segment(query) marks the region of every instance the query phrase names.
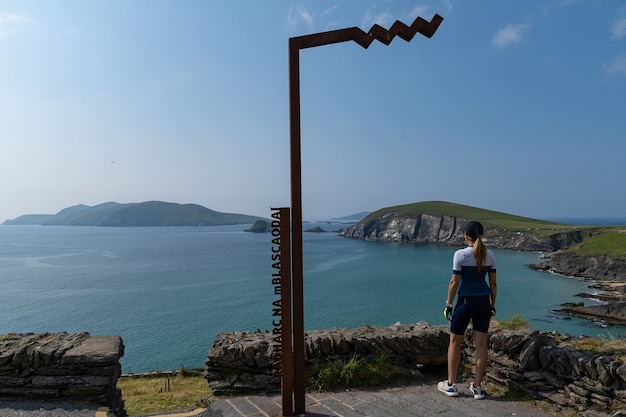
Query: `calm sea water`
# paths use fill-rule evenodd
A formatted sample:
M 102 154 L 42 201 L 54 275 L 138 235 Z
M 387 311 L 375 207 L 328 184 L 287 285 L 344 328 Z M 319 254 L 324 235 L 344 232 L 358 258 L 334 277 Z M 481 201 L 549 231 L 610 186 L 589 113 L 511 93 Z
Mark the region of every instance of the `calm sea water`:
M 270 235 L 243 232 L 249 226 L 132 228 L 0 226 L 0 334 L 16 332 L 88 332 L 93 335 L 120 335 L 127 347 L 122 362 L 124 372 L 202 367 L 216 334 L 223 331 L 271 329 L 273 296 Z M 423 320 L 433 324 L 445 324 L 442 312 L 451 271 L 453 248 L 407 244 L 385 244 L 344 239 L 333 233 L 308 233 L 304 232 L 305 325 L 307 329 L 412 323 Z M 498 319 L 521 313 L 535 329 L 574 334 L 622 336 L 623 328 L 604 329 L 578 319 L 566 320 L 550 312 L 566 301 L 583 301 L 573 295 L 588 290 L 585 283 L 578 280 L 531 270 L 525 265 L 538 262 L 540 254 L 509 251 L 496 251 L 499 283 Z M 328 232 L 346 225 L 319 224 Z M 317 224 L 306 224 L 304 230 Z

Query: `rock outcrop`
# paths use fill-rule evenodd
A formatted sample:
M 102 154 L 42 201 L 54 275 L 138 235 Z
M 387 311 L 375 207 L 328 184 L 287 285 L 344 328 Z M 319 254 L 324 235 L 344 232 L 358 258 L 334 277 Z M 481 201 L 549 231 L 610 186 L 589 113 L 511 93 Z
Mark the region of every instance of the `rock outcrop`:
M 601 325 L 626 325 L 626 259 L 615 260 L 607 256 L 583 256 L 577 253 L 563 252 L 556 252 L 546 256 L 540 264 L 530 265 L 531 269 L 543 270 L 558 274 L 581 278 L 589 281 L 589 287 L 594 293 L 577 294 L 583 298 L 594 298 L 602 301 L 606 304 L 588 306 L 582 305 L 568 306 L 555 312 L 561 314 L 584 318 L 596 321 Z
M 341 235 L 347 238 L 386 242 L 405 242 L 459 245 L 463 242 L 462 227 L 466 220 L 461 218 L 445 216 L 438 216 L 423 214 L 416 217 L 408 217 L 397 212 L 387 212 L 371 220 L 359 222 L 355 225 L 342 230 Z
M 571 348 L 571 337 L 527 329 L 517 331 L 495 329 L 489 336 L 489 364 L 486 377 L 488 392 L 494 394 L 501 391 L 522 392 L 559 410 L 561 414 L 589 410 L 605 413 L 626 410 L 626 366 L 620 353 L 590 354 Z M 356 329 L 339 329 L 311 331 L 305 334 L 305 358 L 307 368 L 324 360 L 342 361 L 346 363 L 355 356 L 365 359 L 384 351 L 392 363 L 405 369 L 405 376 L 420 377 L 420 370 L 425 373 L 437 367 L 445 367 L 448 342 L 448 326 L 429 326 L 425 321 L 412 325 L 397 325 L 386 327 L 363 326 Z M 271 332 L 233 332 L 217 334 L 213 347 L 208 354 L 204 374 L 215 395 L 276 391 L 280 390 L 280 380 L 272 375 L 273 344 Z M 471 368 L 475 363 L 473 345 L 471 341 L 471 330 L 468 330 L 463 350 L 463 362 L 461 368 Z
M 363 221 L 353 226 L 343 229 L 339 235 L 348 238 L 384 242 L 400 242 L 445 245 L 464 245 L 463 232 L 463 226 L 469 220 L 462 217 L 439 215 L 421 214 L 417 216 L 409 216 L 405 214 L 393 211 L 388 211 L 375 218 Z M 558 231 L 548 235 L 537 234 L 530 231 L 513 230 L 486 228 L 485 233 L 485 239 L 490 247 L 502 249 L 551 252 L 568 248 L 582 241 L 582 233 L 576 230 Z
M 40 334 L 0 334 L 0 398 L 35 401 L 48 400 L 74 401 L 89 404 L 106 406 L 119 417 L 126 415 L 120 390 L 116 386 L 122 370 L 118 359 L 123 356 L 124 346 L 121 338 L 117 336 L 91 336 L 87 333 L 67 334 L 68 333 Z
M 554 312 L 564 315 L 579 317 L 592 320 L 600 326 L 607 327 L 612 327 L 612 325 L 626 325 L 626 301 L 619 301 L 617 302 L 611 302 L 607 304 L 587 306 L 582 305 L 573 306 L 557 310 Z
M 270 224 L 268 221 L 262 220 L 257 220 L 252 224 L 250 228 L 246 229 L 245 232 L 262 233 L 266 233 L 270 232 Z
M 531 265 L 531 268 L 543 270 L 548 270 L 554 273 L 570 276 L 603 281 L 607 281 L 626 282 L 626 259 L 622 258 L 617 260 L 605 255 L 599 256 L 584 256 L 576 253 L 562 252 L 556 252 L 546 256 L 541 264 L 535 265 Z

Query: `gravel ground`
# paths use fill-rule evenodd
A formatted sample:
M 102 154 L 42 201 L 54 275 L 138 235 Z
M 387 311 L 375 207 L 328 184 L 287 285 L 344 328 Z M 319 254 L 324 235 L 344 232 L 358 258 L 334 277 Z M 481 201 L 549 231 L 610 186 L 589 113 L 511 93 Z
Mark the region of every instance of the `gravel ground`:
M 0 401 L 0 416 L 3 417 L 96 417 L 107 417 L 112 415 L 102 411 L 98 412 L 99 406 L 87 406 L 75 403 L 59 402 L 50 402 L 46 403 L 40 402 L 22 402 Z

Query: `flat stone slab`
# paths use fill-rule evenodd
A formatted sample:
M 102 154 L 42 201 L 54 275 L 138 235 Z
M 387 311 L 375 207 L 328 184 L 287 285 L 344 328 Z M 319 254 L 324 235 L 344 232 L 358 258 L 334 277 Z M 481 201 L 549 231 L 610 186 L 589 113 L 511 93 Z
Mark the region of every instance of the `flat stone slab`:
M 104 365 L 117 363 L 119 357 L 123 356 L 124 345 L 120 336 L 91 336 L 78 345 L 66 351 L 61 361 L 66 364 L 71 363 L 91 364 Z

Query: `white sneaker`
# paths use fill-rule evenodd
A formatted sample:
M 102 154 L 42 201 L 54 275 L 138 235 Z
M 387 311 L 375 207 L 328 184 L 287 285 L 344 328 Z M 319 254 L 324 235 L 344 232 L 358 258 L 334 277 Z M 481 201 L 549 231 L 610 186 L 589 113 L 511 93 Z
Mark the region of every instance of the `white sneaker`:
M 470 385 L 470 389 L 472 392 L 474 399 L 484 399 L 485 397 L 485 391 L 480 386 L 476 387 L 473 382 Z
M 455 397 L 459 395 L 457 390 L 455 384 L 451 385 L 448 385 L 448 381 L 444 379 L 444 381 L 439 382 L 437 386 L 438 390 L 451 397 Z

